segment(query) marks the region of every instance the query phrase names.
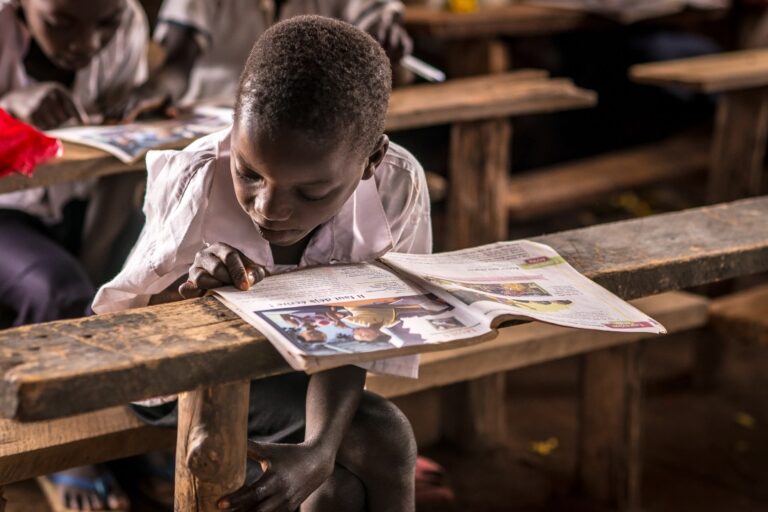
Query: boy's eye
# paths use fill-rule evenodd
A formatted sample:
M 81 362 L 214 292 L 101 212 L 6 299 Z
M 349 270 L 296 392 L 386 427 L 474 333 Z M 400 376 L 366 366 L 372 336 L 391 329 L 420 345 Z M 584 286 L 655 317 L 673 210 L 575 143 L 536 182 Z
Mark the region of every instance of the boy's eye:
M 318 201 L 322 200 L 326 198 L 328 194 L 323 194 L 321 195 L 305 193 L 302 192 L 300 195 L 304 200 L 312 202 L 313 201 Z
M 54 30 L 66 30 L 72 28 L 73 24 L 72 22 L 67 20 L 53 19 L 46 19 L 45 22 L 46 26 Z
M 252 183 L 257 182 L 262 180 L 261 176 L 251 171 L 245 171 L 238 169 L 236 173 L 239 179 L 246 182 Z

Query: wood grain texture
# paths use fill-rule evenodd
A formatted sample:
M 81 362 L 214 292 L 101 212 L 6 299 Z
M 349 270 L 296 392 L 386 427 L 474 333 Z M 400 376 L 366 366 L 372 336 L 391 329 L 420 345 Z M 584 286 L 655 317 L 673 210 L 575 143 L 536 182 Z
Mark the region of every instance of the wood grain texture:
M 661 142 L 613 152 L 591 158 L 540 169 L 510 177 L 506 201 L 510 220 L 519 222 L 572 209 L 589 203 L 595 199 L 613 193 L 706 172 L 710 165 L 709 139 L 698 134 L 688 134 L 681 136 L 676 136 Z
M 527 115 L 590 107 L 596 104 L 597 99 L 594 92 L 577 87 L 569 79 L 546 79 L 540 71 L 531 71 L 504 73 L 475 77 L 453 79 L 441 84 L 422 84 L 397 89 L 392 93 L 385 130 L 392 131 L 444 124 L 453 124 L 464 121 L 504 118 L 512 116 Z
M 766 143 L 768 136 L 768 87 L 724 93 L 719 100 L 712 151 L 712 160 L 708 183 L 708 199 L 712 203 L 759 195 L 765 191 L 764 177 L 765 173 L 764 166 Z
M 630 68 L 630 77 L 636 82 L 654 85 L 683 87 L 706 93 L 726 92 L 768 86 L 768 49 L 755 49 L 721 53 L 712 55 L 637 65 Z
M 175 430 L 147 426 L 125 407 L 115 407 L 96 412 L 43 422 L 23 423 L 12 420 L 0 420 L 0 483 L 6 484 L 78 466 L 92 464 L 136 455 L 151 451 L 172 449 L 175 445 Z
M 712 325 L 722 338 L 729 340 L 737 340 L 742 342 L 757 343 L 768 345 L 768 285 L 761 285 L 713 300 L 710 310 Z
M 551 8 L 517 3 L 510 3 L 502 6 L 484 7 L 470 13 L 456 13 L 423 6 L 410 5 L 405 8 L 404 23 L 410 34 L 441 39 L 469 39 L 495 37 L 520 37 L 555 34 L 580 30 L 614 28 L 622 28 L 620 24 L 603 17 L 586 13 L 582 11 Z M 678 14 L 667 16 L 641 23 L 677 26 L 695 24 L 718 19 L 726 15 L 727 9 L 716 10 L 688 10 Z
M 617 510 L 639 510 L 641 465 L 640 450 L 642 425 L 641 418 L 642 385 L 641 378 L 641 344 L 634 344 L 592 352 L 582 356 L 579 449 L 577 475 L 580 490 L 594 500 L 608 504 Z
M 142 399 L 237 380 L 263 377 L 288 372 L 289 367 L 258 331 L 247 324 L 212 297 L 92 317 L 11 329 L 0 332 L 0 413 L 5 417 L 28 421 L 76 414 Z M 726 204 L 554 234 L 533 239 L 551 245 L 577 269 L 627 300 L 768 270 L 768 198 L 757 198 Z M 405 347 L 400 354 L 434 350 L 435 346 Z M 359 354 L 360 362 L 370 359 L 371 354 Z
M 447 248 L 457 249 L 475 246 L 505 239 L 507 231 L 507 217 L 502 184 L 506 182 L 509 168 L 511 125 L 507 120 L 496 120 L 452 125 L 449 164 L 449 188 L 444 240 Z
M 222 497 L 239 489 L 245 482 L 247 447 L 247 423 L 248 417 L 250 381 L 244 380 L 182 393 L 179 398 L 179 420 L 177 438 L 174 508 L 176 512 L 214 512 L 218 510 L 217 501 Z
M 442 390 L 442 423 L 444 439 L 456 448 L 466 451 L 477 451 L 488 450 L 503 444 L 508 434 L 506 407 L 506 376 L 502 372 L 478 378 L 469 383 L 463 382 L 448 386 Z

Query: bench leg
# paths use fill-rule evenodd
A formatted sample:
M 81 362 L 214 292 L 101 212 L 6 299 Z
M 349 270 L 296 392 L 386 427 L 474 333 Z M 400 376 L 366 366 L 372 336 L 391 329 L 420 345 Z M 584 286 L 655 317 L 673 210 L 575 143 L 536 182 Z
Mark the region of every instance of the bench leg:
M 447 387 L 443 390 L 442 408 L 443 426 L 443 437 L 457 448 L 466 451 L 478 451 L 492 448 L 503 443 L 508 433 L 506 418 L 506 377 L 503 372 L 471 381 L 458 383 Z
M 4 496 L 4 488 L 0 486 L 0 512 L 5 512 L 7 502 Z
M 641 344 L 633 344 L 601 350 L 582 356 L 582 388 L 580 422 L 579 457 L 577 471 L 578 484 L 581 491 L 590 498 L 620 510 L 638 510 L 640 506 L 641 456 L 640 450 L 641 438 Z
M 244 484 L 247 450 L 247 425 L 249 390 L 249 381 L 239 381 L 181 394 L 179 400 L 179 419 L 176 460 L 175 512 L 212 512 L 217 510 L 216 503 L 222 496 L 240 488 Z
M 507 233 L 507 211 L 505 202 L 508 171 L 510 164 L 511 123 L 507 120 L 488 120 L 453 124 L 451 130 L 446 244 L 448 249 L 466 248 L 506 239 Z
M 708 200 L 713 203 L 729 201 L 744 197 L 760 195 L 762 191 L 763 170 L 766 142 L 768 135 L 768 88 L 753 89 L 724 93 L 719 101 L 714 138 L 711 169 L 708 185 Z

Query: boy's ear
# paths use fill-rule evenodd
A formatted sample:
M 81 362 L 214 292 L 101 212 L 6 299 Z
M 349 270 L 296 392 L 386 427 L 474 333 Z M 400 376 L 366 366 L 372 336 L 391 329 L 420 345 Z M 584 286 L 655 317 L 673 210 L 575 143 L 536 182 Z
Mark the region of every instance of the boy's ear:
M 379 138 L 373 150 L 369 156 L 366 165 L 362 178 L 364 180 L 370 179 L 373 175 L 375 170 L 381 163 L 389 147 L 389 140 L 386 134 L 382 134 Z

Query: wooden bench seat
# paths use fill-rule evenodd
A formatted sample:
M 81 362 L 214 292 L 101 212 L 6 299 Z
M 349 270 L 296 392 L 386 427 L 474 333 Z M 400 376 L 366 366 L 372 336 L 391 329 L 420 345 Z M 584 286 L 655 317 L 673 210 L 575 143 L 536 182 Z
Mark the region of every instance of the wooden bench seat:
M 696 134 L 685 134 L 656 143 L 644 145 L 528 172 L 510 177 L 506 202 L 510 220 L 520 222 L 588 205 L 592 201 L 610 194 L 706 172 L 709 162 L 708 140 Z
M 768 189 L 764 169 L 766 142 L 768 135 L 768 49 L 737 51 L 692 58 L 636 65 L 630 69 L 630 77 L 637 82 L 651 85 L 680 87 L 703 93 L 720 93 L 713 143 L 708 184 L 708 195 L 711 202 L 718 202 L 764 194 Z
M 768 285 L 760 285 L 713 300 L 710 308 L 711 324 L 722 338 L 763 344 L 768 345 Z
M 211 297 L 117 313 L 11 329 L 0 333 L 0 416 L 21 421 L 53 419 L 111 407 L 131 401 L 181 391 L 179 434 L 177 438 L 177 498 L 182 510 L 213 510 L 213 497 L 239 485 L 245 458 L 245 432 L 239 422 L 248 404 L 241 392 L 248 389 L 248 380 L 288 372 L 289 367 L 262 336 Z M 624 298 L 630 299 L 768 270 L 768 232 L 764 229 L 768 198 L 757 199 L 560 233 L 534 239 L 553 246 L 579 270 Z M 637 494 L 627 486 L 637 480 L 637 467 L 626 462 L 638 460 L 639 353 L 636 342 L 608 347 L 583 355 L 582 444 L 580 481 L 589 494 L 612 501 L 631 502 Z M 6 427 L 2 445 L 22 445 L 28 435 L 78 427 L 83 419 L 24 425 L 25 432 Z M 213 468 L 196 466 L 197 457 L 186 454 L 203 446 L 217 454 L 226 453 Z M 90 443 L 76 433 L 62 435 L 62 453 L 73 453 Z M 103 422 L 102 439 L 134 429 L 112 414 L 117 423 Z M 60 461 L 49 451 L 39 472 L 49 472 Z M 29 450 L 44 454 L 46 441 L 30 441 Z M 214 439 L 202 435 L 207 431 L 228 434 Z M 8 473 L 13 478 L 20 478 L 28 469 Z M 162 447 L 166 441 L 160 438 L 146 441 Z M 514 353 L 511 340 L 505 349 L 512 358 Z M 123 454 L 133 451 L 126 443 Z

